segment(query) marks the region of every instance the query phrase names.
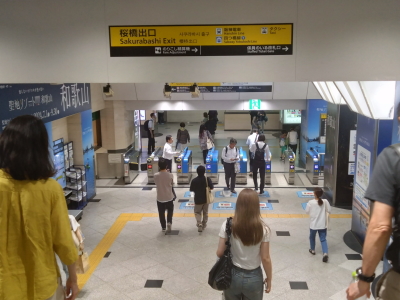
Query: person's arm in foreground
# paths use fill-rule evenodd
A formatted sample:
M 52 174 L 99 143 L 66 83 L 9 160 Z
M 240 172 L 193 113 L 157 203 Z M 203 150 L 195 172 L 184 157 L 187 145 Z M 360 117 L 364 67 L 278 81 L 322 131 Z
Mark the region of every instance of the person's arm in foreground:
M 265 280 L 267 287 L 265 291 L 267 293 L 269 293 L 271 290 L 272 274 L 272 263 L 269 252 L 269 242 L 262 242 L 261 245 L 261 258 L 263 267 L 267 277 Z
M 65 299 L 71 300 L 75 300 L 78 295 L 79 291 L 79 288 L 77 282 L 76 263 L 74 263 L 72 264 L 67 266 L 68 268 L 69 273 L 69 277 L 66 282 L 66 286 L 65 291 L 66 289 L 66 295 Z
M 220 237 L 218 246 L 216 254 L 219 257 L 217 258 L 221 258 L 223 255 L 226 248 L 226 238 L 222 238 Z
M 363 254 L 362 271 L 363 275 L 368 276 L 368 277 L 373 275 L 379 262 L 383 256 L 392 231 L 392 217 L 394 213 L 394 209 L 389 205 L 375 201 L 372 208 L 372 215 L 369 223 L 363 248 Z M 368 298 L 371 294 L 370 289 L 370 283 L 359 280 L 359 281 L 351 284 L 347 290 L 347 300 L 353 300 L 366 294 L 367 294 Z

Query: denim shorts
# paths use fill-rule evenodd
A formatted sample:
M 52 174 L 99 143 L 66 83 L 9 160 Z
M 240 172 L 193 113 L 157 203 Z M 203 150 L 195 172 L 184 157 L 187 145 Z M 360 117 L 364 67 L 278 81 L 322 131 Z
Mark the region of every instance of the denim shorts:
M 263 300 L 263 276 L 262 272 L 261 267 L 252 270 L 248 270 L 242 269 L 236 266 L 233 266 L 232 271 L 232 280 L 231 285 L 228 289 L 224 291 L 225 299 L 228 300 Z

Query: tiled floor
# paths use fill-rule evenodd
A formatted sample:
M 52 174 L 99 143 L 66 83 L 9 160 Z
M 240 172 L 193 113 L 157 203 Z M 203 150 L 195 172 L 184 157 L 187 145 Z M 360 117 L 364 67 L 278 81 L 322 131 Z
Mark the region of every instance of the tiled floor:
M 102 201 L 89 203 L 80 222 L 85 238 L 85 249 L 89 252 L 92 266 L 88 273 L 79 278 L 81 285 L 85 284 L 79 296 L 82 299 L 147 299 L 221 299 L 221 293 L 210 288 L 207 284 L 208 272 L 216 260 L 216 253 L 219 229 L 226 216 L 234 212 L 230 210 L 214 210 L 210 207 L 210 217 L 208 226 L 202 233 L 198 233 L 192 211 L 187 209 L 179 209 L 180 203 L 176 202 L 172 229 L 179 230 L 179 235 L 167 236 L 163 234 L 157 217 L 156 190 L 148 191 L 136 188 L 98 188 L 96 198 Z M 268 189 L 270 198 L 260 198 L 262 202 L 271 199 L 279 200 L 279 203 L 272 203 L 273 210 L 262 210 L 265 222 L 270 226 L 272 233 L 270 245 L 273 269 L 272 291 L 264 299 L 329 299 L 334 300 L 345 299 L 344 292 L 351 279 L 351 272 L 361 264 L 359 260 L 348 260 L 345 254 L 356 254 L 343 243 L 343 236 L 351 227 L 350 211 L 333 208 L 331 222 L 332 230 L 328 231 L 329 263 L 323 263 L 320 244 L 317 240 L 316 256 L 308 254 L 309 219 L 305 215 L 301 204 L 307 202 L 308 198 L 299 198 L 296 193 L 300 189 L 280 189 Z M 145 287 L 147 280 L 161 280 L 163 285 L 159 288 Z M 308 289 L 291 289 L 291 282 L 305 282 Z M 187 188 L 178 188 L 176 191 L 178 199 L 183 199 Z M 291 236 L 277 236 L 276 231 L 288 231 Z M 221 198 L 234 204 L 237 198 Z M 103 256 L 110 251 L 108 258 Z M 243 189 L 237 188 L 238 193 Z

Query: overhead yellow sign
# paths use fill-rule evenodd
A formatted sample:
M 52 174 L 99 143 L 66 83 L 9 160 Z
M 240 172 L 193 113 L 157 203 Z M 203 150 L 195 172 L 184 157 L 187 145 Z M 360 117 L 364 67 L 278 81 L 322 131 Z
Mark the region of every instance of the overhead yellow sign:
M 293 24 L 289 23 L 285 24 L 247 24 L 225 25 L 203 25 L 151 26 L 109 26 L 111 56 L 200 56 L 223 55 L 279 55 L 292 54 L 293 28 Z

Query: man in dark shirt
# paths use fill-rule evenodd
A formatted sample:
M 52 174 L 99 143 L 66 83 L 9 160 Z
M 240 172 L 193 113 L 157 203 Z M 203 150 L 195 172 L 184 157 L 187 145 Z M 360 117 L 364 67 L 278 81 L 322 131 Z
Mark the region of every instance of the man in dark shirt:
M 217 115 L 218 117 L 218 111 L 216 110 L 209 110 L 208 115 L 209 119 L 214 118 L 218 120 Z
M 208 120 L 205 124 L 206 129 L 209 131 L 212 136 L 213 140 L 214 139 L 216 128 L 217 130 L 217 125 L 218 119 L 216 118 L 212 118 Z
M 375 270 L 383 255 L 392 232 L 392 220 L 400 204 L 400 155 L 392 145 L 383 150 L 379 156 L 375 165 L 371 179 L 364 198 L 366 198 L 373 202 L 371 209 L 371 215 L 363 248 L 363 254 L 362 267 L 357 270 L 359 281 L 351 284 L 347 290 L 347 299 L 350 300 L 356 299 L 366 294 L 370 296 L 370 281 L 373 280 Z M 395 264 L 393 268 L 383 275 L 377 285 L 377 299 L 386 300 L 391 300 L 400 299 L 400 270 Z M 395 222 L 399 224 L 399 216 Z
M 198 232 L 202 232 L 206 228 L 208 219 L 208 210 L 209 204 L 207 203 L 206 190 L 207 185 L 205 180 L 207 180 L 208 185 L 211 190 L 214 188 L 213 184 L 210 178 L 204 176 L 205 172 L 205 167 L 200 165 L 197 170 L 198 177 L 194 178 L 191 183 L 190 187 L 190 191 L 195 193 L 194 199 L 195 205 L 194 211 L 195 217 L 197 222 Z M 203 219 L 201 218 L 203 213 Z

